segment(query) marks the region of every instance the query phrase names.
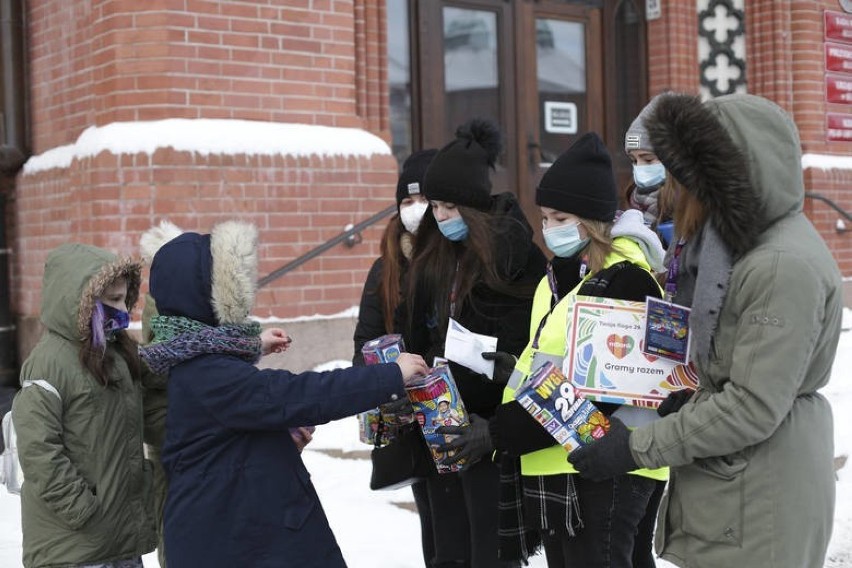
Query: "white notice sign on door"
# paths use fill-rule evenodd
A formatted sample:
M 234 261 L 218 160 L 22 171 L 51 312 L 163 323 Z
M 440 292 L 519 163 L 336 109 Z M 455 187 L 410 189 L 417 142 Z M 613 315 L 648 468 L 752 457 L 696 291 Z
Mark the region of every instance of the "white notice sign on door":
M 575 103 L 568 102 L 544 101 L 545 129 L 547 133 L 566 134 L 576 134 L 578 130 L 577 119 L 577 107 Z

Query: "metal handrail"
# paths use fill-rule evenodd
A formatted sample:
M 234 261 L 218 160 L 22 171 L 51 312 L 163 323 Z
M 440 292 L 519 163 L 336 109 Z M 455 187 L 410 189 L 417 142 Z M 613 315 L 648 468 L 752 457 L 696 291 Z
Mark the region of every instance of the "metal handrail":
M 387 208 L 375 214 L 369 218 L 355 225 L 322 244 L 275 270 L 258 281 L 258 289 L 265 286 L 337 245 L 350 239 L 368 227 L 383 219 L 396 211 L 396 205 L 392 205 Z M 806 192 L 804 197 L 824 202 L 852 223 L 852 215 L 830 199 L 816 192 Z
M 821 194 L 814 192 L 805 192 L 805 197 L 816 200 L 824 202 L 840 214 L 845 217 L 848 221 L 852 222 L 852 215 L 841 207 L 836 203 L 830 199 L 826 197 Z
M 397 210 L 396 205 L 392 205 L 387 208 L 375 214 L 369 218 L 355 225 L 329 240 L 277 269 L 262 278 L 258 282 L 258 288 L 261 288 L 328 250 L 340 243 L 347 241 L 364 229 L 388 216 Z

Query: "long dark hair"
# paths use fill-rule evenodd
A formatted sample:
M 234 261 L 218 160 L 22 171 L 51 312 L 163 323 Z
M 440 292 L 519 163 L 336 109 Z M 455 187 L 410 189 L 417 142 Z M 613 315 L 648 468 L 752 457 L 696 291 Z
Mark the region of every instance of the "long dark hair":
M 103 349 L 94 345 L 91 337 L 84 339 L 79 352 L 79 361 L 84 368 L 91 373 L 98 383 L 104 386 L 109 386 L 111 382 L 110 375 L 114 368 L 116 354 L 124 359 L 128 367 L 133 381 L 141 381 L 141 365 L 138 354 L 138 345 L 125 330 L 120 330 L 116 335 L 113 341 Z M 110 349 L 110 345 L 114 345 L 115 349 Z
M 401 239 L 407 232 L 402 224 L 398 214 L 394 214 L 388 223 L 382 236 L 380 244 L 380 250 L 382 261 L 382 269 L 381 278 L 376 291 L 382 308 L 383 320 L 386 333 L 394 333 L 394 314 L 401 301 L 401 280 L 407 261 L 401 247 Z
M 536 283 L 521 283 L 512 281 L 512 276 L 498 261 L 498 246 L 507 242 L 500 237 L 512 237 L 527 234 L 528 230 L 520 221 L 507 215 L 490 213 L 463 206 L 456 205 L 468 228 L 469 234 L 463 242 L 453 242 L 444 237 L 438 229 L 431 207 L 426 212 L 421 222 L 409 272 L 408 298 L 418 298 L 418 305 L 435 306 L 438 323 L 446 322 L 450 314 L 450 292 L 455 281 L 455 305 L 462 306 L 469 300 L 474 287 L 480 284 L 499 294 L 522 298 L 532 298 Z M 409 322 L 413 322 L 414 302 L 409 302 Z

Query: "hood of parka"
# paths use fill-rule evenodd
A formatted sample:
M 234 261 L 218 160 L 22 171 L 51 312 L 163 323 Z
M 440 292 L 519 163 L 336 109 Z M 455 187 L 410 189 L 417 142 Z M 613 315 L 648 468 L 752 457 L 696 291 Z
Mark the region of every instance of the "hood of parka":
M 702 103 L 696 96 L 668 94 L 662 95 L 655 110 L 645 121 L 656 154 L 678 181 L 703 204 L 713 225 L 735 256 L 740 256 L 755 246 L 758 236 L 780 218 L 803 211 L 804 185 L 801 164 L 801 147 L 797 129 L 791 118 L 777 105 L 761 97 L 740 94 L 723 96 Z
M 102 295 L 106 288 L 118 278 L 124 277 L 128 283 L 127 302 L 128 310 L 132 310 L 138 298 L 141 279 L 141 264 L 129 258 L 120 258 L 111 252 L 94 246 L 75 243 L 61 245 L 48 254 L 43 280 L 40 322 L 48 329 L 72 341 L 79 341 L 91 336 L 91 319 L 96 298 Z
M 158 314 L 165 316 L 182 316 L 213 326 L 244 323 L 252 310 L 256 292 L 258 259 L 257 254 L 258 232 L 253 224 L 237 221 L 226 221 L 215 226 L 209 234 L 186 232 L 168 240 L 175 231 L 167 231 L 158 238 L 154 233 L 161 232 L 162 226 L 153 228 L 143 236 L 143 255 L 153 257 L 150 273 L 150 293 L 156 303 Z

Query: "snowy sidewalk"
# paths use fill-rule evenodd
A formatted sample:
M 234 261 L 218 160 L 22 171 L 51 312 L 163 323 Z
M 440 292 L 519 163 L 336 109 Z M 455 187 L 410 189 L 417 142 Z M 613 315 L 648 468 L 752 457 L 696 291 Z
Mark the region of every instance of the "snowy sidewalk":
M 369 447 L 357 441 L 357 422 L 353 417 L 318 427 L 314 440 L 303 453 L 304 458 L 345 558 L 350 568 L 419 568 L 423 566 L 420 544 L 419 518 L 413 510 L 413 500 L 409 488 L 386 492 L 372 492 L 368 487 L 370 472 Z M 832 380 L 823 393 L 831 402 L 835 423 L 835 455 L 852 455 L 852 330 L 852 311 L 846 310 L 845 331 L 842 335 L 835 362 Z M 825 568 L 852 568 L 852 461 L 838 475 L 834 531 Z M 0 568 L 21 568 L 20 502 L 18 497 L 7 494 L 5 489 L 0 489 Z M 146 568 L 157 568 L 156 554 L 151 553 L 144 558 Z M 546 568 L 544 557 L 536 557 L 530 565 L 534 568 Z M 671 564 L 658 559 L 657 568 L 671 568 Z M 380 537 L 376 535 L 376 524 L 382 527 Z

